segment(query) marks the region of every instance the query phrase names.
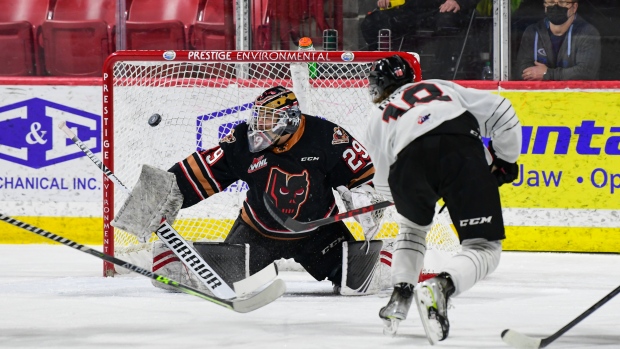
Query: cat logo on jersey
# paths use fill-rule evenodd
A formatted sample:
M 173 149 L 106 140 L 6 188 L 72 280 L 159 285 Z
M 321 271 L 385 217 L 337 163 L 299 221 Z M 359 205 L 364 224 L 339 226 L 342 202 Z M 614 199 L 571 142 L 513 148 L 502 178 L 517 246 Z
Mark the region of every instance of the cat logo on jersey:
M 227 143 L 232 143 L 236 141 L 236 139 L 234 136 L 234 129 L 232 129 L 228 134 L 221 139 L 220 138 L 220 143 L 224 142 Z
M 254 158 L 249 168 L 248 169 L 248 173 L 251 173 L 256 171 L 267 166 L 267 160 L 263 155 L 257 158 Z
M 348 135 L 342 128 L 338 127 L 334 127 L 334 132 L 332 142 L 333 145 L 337 144 L 348 143 L 349 141 L 349 137 Z
M 430 117 L 431 114 L 426 114 L 428 115 L 420 116 L 418 118 L 418 124 L 422 124 L 431 118 Z
M 309 172 L 305 170 L 298 174 L 291 174 L 283 171 L 276 167 L 272 167 L 270 174 L 269 181 L 267 185 L 267 192 L 273 199 L 277 207 L 283 213 L 293 218 L 297 217 L 301 207 L 306 201 L 308 197 L 309 181 Z

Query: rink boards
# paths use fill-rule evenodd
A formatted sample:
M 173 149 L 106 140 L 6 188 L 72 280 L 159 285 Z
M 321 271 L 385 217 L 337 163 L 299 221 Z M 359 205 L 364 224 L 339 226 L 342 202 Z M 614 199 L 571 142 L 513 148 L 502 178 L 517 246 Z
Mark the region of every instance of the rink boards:
M 520 160 L 521 176 L 517 182 L 501 187 L 507 233 L 504 248 L 510 250 L 620 252 L 620 219 L 619 215 L 620 163 L 617 159 L 620 154 L 620 98 L 616 89 L 596 89 L 596 84 L 573 85 L 570 90 L 558 89 L 542 90 L 542 85 L 517 87 L 512 89 L 497 88 L 497 84 L 463 83 L 493 90 L 512 101 L 523 125 L 523 146 Z M 76 86 L 80 81 L 67 85 L 65 80 L 58 79 L 56 85 L 42 86 L 35 79 L 27 84 L 8 84 L 0 87 L 0 211 L 83 243 L 102 244 L 101 194 L 102 178 L 98 169 L 58 132 L 55 126 L 59 120 L 68 118 L 82 127 L 81 138 L 101 157 L 101 89 L 97 80 L 87 80 L 86 86 Z M 3 225 L 0 243 L 43 243 L 37 236 Z

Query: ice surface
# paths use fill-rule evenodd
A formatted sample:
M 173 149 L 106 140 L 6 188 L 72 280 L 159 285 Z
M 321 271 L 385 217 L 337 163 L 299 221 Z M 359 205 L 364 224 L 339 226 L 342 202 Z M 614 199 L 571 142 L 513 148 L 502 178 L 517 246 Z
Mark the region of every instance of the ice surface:
M 429 347 L 414 307 L 394 338 L 384 336 L 377 311 L 387 302 L 388 293 L 376 296 L 354 297 L 332 296 L 330 282 L 316 282 L 307 273 L 287 272 L 280 274 L 289 287 L 285 296 L 270 305 L 249 314 L 238 314 L 193 296 L 169 293 L 152 287 L 149 279 L 138 275 L 102 278 L 102 260 L 61 245 L 0 245 L 0 348 L 282 348 L 402 348 Z M 620 255 L 528 253 L 504 252 L 498 270 L 487 279 L 453 300 L 454 307 L 450 310 L 451 332 L 448 339 L 438 344 L 437 348 L 508 348 L 499 337 L 503 329 L 510 328 L 531 335 L 545 337 L 558 330 L 616 287 L 620 281 Z M 549 348 L 620 348 L 620 296 L 608 303 L 552 344 Z

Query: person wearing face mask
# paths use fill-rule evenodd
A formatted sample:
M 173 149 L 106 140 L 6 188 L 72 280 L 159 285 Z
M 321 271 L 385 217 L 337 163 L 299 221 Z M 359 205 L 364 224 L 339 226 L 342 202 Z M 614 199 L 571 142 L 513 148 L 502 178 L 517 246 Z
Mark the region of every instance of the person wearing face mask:
M 383 241 L 374 239 L 381 227 L 382 212 L 361 214 L 358 219 L 366 241 L 357 241 L 345 223 L 341 221 L 300 232 L 292 232 L 271 215 L 263 197 L 268 197 L 280 212 L 299 221 L 312 221 L 338 214 L 336 195 L 340 195 L 347 210 L 367 206 L 385 200 L 373 188 L 374 165 L 365 147 L 343 128 L 324 118 L 302 113 L 299 101 L 293 91 L 283 86 L 275 86 L 265 90 L 255 99 L 245 121 L 238 124 L 215 145 L 197 151 L 171 166 L 168 171 L 150 168 L 141 179 L 112 224 L 142 239 L 150 237 L 164 215 L 171 225 L 180 210 L 188 209 L 206 200 L 230 200 L 226 189 L 241 179 L 248 187 L 238 214 L 223 243 L 192 242 L 192 247 L 206 259 L 225 269 L 221 275 L 231 284 L 236 281 L 233 260 L 244 262 L 250 274 L 255 274 L 273 262 L 282 258 L 293 259 L 318 281 L 329 279 L 333 284 L 335 293 L 345 295 L 364 295 L 378 293 L 382 287 L 390 287 L 389 268 L 380 258 Z M 210 292 L 160 240 L 152 244 L 153 271 L 203 291 Z M 170 290 L 166 285 L 153 282 L 154 286 Z M 214 216 L 205 215 L 204 222 L 210 222 Z M 166 190 L 155 191 L 155 185 Z M 243 248 L 238 256 L 238 246 Z
M 528 81 L 559 80 L 598 80 L 598 74 L 601 48 L 599 32 L 596 28 L 577 15 L 578 0 L 544 0 L 545 18 L 537 23 L 528 26 L 523 35 L 517 57 L 517 78 Z

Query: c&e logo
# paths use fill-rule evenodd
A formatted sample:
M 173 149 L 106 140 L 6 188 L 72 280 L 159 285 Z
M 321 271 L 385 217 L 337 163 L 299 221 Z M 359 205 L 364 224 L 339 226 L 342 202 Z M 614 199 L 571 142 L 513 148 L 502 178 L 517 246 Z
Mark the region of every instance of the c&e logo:
M 9 161 L 37 169 L 84 156 L 83 152 L 72 143 L 57 126 L 62 120 L 66 121 L 69 128 L 73 129 L 80 139 L 88 145 L 94 153 L 101 152 L 101 116 L 48 101 L 38 98 L 28 100 L 0 107 L 0 158 Z

